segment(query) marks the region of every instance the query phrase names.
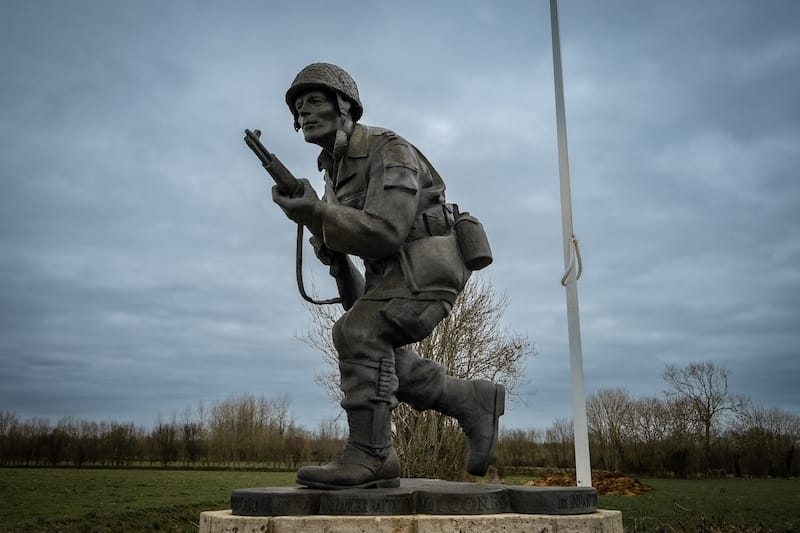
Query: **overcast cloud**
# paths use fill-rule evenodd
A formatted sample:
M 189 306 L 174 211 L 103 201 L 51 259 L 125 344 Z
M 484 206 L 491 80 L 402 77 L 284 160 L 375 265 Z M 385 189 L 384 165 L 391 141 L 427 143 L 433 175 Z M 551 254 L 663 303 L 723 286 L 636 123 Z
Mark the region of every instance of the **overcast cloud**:
M 295 419 L 310 429 L 339 411 L 312 378 L 323 365 L 320 356 L 297 339 L 309 321 L 294 284 L 294 229 L 268 197 L 269 179 L 241 141 L 243 128 L 261 128 L 267 143 L 295 173 L 321 187 L 315 149 L 294 132 L 282 95 L 299 69 L 315 60 L 340 64 L 357 79 L 365 109 L 362 122 L 392 128 L 422 149 L 448 182 L 448 198 L 481 218 L 492 242 L 496 262 L 482 275 L 510 299 L 505 325 L 534 339 L 539 353 L 527 363 L 528 384 L 502 420 L 506 427 L 544 427 L 571 414 L 559 199 L 549 15 L 546 1 L 338 2 L 112 2 L 78 1 L 0 2 L 0 407 L 24 417 L 111 419 L 149 425 L 162 416 L 240 393 L 289 398 Z M 731 388 L 760 404 L 800 413 L 798 380 L 800 337 L 800 179 L 800 4 L 793 1 L 561 2 L 560 12 L 575 228 L 586 268 L 579 285 L 587 392 L 622 386 L 638 396 L 660 395 L 665 365 L 710 360 L 731 370 Z M 323 293 L 334 291 L 321 268 L 308 267 Z

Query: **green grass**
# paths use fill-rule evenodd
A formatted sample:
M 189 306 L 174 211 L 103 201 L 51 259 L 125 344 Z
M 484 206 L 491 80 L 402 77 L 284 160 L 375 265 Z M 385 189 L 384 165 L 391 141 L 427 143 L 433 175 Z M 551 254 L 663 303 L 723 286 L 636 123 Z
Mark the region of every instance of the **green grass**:
M 623 524 L 626 532 L 668 532 L 755 531 L 800 532 L 800 479 L 720 479 L 698 480 L 654 479 L 646 478 L 639 480 L 655 490 L 638 496 L 599 496 L 598 507 L 603 509 L 620 510 L 623 514 Z M 522 484 L 532 478 L 523 476 L 506 476 L 506 483 Z
M 265 486 L 290 486 L 294 484 L 294 472 L 287 472 L 77 469 L 0 468 L 0 532 L 34 531 L 93 532 L 147 531 L 196 532 L 200 511 L 230 508 L 230 491 L 239 488 Z M 622 510 L 625 531 L 635 532 L 712 531 L 800 531 L 800 480 L 730 479 L 689 481 L 685 480 L 641 479 L 656 490 L 639 496 L 600 496 L 600 508 Z M 524 478 L 508 477 L 507 482 L 525 482 Z
M 260 486 L 289 486 L 294 484 L 295 472 L 273 472 L 81 469 L 1 468 L 0 473 L 0 532 L 28 531 L 101 532 L 139 531 L 197 531 L 200 511 L 230 508 L 230 494 L 233 489 Z
M 639 532 L 672 531 L 766 531 L 785 532 L 800 531 L 800 479 L 720 479 L 698 480 L 642 479 L 644 483 L 654 488 L 651 492 L 636 496 L 599 496 L 599 508 L 622 510 L 625 530 Z

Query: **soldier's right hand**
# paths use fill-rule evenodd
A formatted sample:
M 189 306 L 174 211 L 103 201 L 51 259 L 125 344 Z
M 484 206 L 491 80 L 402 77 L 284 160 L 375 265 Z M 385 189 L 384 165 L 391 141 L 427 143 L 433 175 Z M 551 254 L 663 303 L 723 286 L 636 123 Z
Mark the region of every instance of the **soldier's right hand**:
M 295 197 L 284 196 L 276 185 L 272 189 L 272 197 L 274 202 L 279 205 L 288 217 L 295 222 L 306 226 L 311 227 L 313 220 L 314 210 L 320 200 L 316 192 L 307 179 L 301 179 L 299 180 L 303 187 L 303 194 L 299 196 Z

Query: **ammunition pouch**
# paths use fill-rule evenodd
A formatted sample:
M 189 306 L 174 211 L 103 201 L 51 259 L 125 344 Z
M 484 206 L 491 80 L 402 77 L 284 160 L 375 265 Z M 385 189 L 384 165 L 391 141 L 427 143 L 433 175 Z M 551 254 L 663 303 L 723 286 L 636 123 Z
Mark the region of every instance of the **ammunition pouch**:
M 467 212 L 460 213 L 457 204 L 437 204 L 421 212 L 417 217 L 408 237 L 407 242 L 431 236 L 443 236 L 455 230 L 459 249 L 465 264 L 470 271 L 480 270 L 492 263 L 493 259 L 491 249 L 483 226 L 478 219 Z
M 421 211 L 418 215 L 400 252 L 400 260 L 407 284 L 414 294 L 425 292 L 442 292 L 457 295 L 463 288 L 472 271 L 483 269 L 493 261 L 487 235 L 478 219 L 466 212 L 460 213 L 456 204 L 437 204 Z
M 469 272 L 466 268 L 460 254 L 455 235 L 452 231 L 447 234 L 439 236 L 430 236 L 405 243 L 400 252 L 400 260 L 407 284 L 412 293 L 417 294 L 424 292 L 437 292 L 451 294 L 454 298 L 463 288 L 469 276 Z

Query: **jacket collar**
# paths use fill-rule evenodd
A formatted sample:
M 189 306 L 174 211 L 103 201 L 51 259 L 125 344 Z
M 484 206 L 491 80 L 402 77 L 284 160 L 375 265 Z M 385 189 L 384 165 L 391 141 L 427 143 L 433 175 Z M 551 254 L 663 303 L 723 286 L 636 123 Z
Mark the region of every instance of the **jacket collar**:
M 360 124 L 356 123 L 348 142 L 345 155 L 342 159 L 342 166 L 346 166 L 346 160 L 350 158 L 363 158 L 368 156 L 369 140 L 369 132 L 367 127 Z M 332 174 L 334 163 L 333 157 L 323 149 L 318 157 L 318 169 L 321 171 L 325 170 L 330 174 Z

